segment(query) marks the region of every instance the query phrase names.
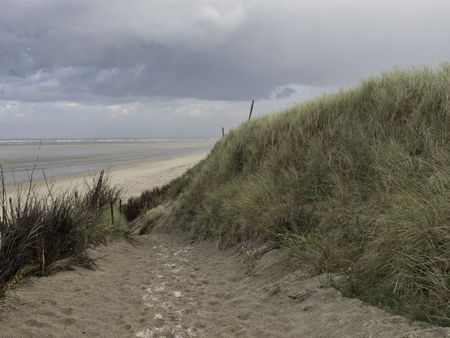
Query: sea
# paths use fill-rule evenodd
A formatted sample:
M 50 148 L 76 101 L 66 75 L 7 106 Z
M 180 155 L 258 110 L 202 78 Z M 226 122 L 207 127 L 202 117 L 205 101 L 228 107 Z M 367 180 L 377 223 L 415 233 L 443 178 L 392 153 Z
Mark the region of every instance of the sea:
M 46 139 L 42 140 L 32 139 L 0 139 L 0 163 L 3 179 L 6 185 L 20 184 L 31 179 L 35 180 L 48 179 L 61 176 L 84 174 L 93 174 L 101 170 L 109 170 L 152 159 L 161 159 L 208 151 L 212 148 L 215 140 L 211 139 Z

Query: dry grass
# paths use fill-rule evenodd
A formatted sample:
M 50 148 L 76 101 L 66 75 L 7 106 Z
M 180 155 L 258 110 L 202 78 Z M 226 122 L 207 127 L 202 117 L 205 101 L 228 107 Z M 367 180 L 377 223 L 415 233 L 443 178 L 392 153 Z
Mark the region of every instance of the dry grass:
M 188 181 L 186 178 L 191 171 L 189 169 L 184 176 L 174 179 L 170 183 L 165 185 L 161 187 L 156 187 L 150 190 L 143 191 L 140 196 L 133 197 L 129 198 L 127 202 L 123 207 L 123 211 L 125 216 L 128 221 L 133 221 L 145 211 L 155 207 L 156 206 L 161 204 L 169 198 L 173 198 L 179 194 L 184 188 Z
M 2 181 L 2 192 L 0 200 L 1 217 L 0 222 L 0 293 L 30 273 L 45 275 L 54 269 L 54 263 L 64 259 L 67 263 L 87 266 L 92 265 L 94 261 L 89 260 L 85 254 L 85 249 L 92 245 L 104 244 L 107 237 L 116 234 L 120 229 L 121 223 L 119 219 L 113 226 L 110 219 L 106 220 L 110 203 L 116 203 L 120 195 L 120 190 L 110 185 L 107 177 L 103 172 L 93 177 L 91 182 L 86 182 L 87 186 L 79 191 L 54 191 L 49 187 L 48 192 L 43 195 L 38 193 L 34 187 L 31 174 L 30 183 L 25 187 L 19 185 L 17 194 L 12 197 L 7 196 L 3 179 L 3 173 L 0 171 L 0 181 Z
M 175 226 L 192 231 L 201 237 L 219 238 L 224 246 L 232 245 L 244 240 L 277 240 L 291 248 L 293 262 L 304 266 L 313 273 L 328 271 L 346 273 L 354 294 L 368 301 L 399 312 L 446 325 L 450 323 L 450 65 L 445 65 L 438 69 L 425 68 L 409 71 L 394 71 L 370 78 L 353 89 L 325 96 L 282 112 L 244 123 L 217 143 L 209 157 L 183 177 L 178 187 L 182 192 L 178 199 L 178 208 L 171 221 Z

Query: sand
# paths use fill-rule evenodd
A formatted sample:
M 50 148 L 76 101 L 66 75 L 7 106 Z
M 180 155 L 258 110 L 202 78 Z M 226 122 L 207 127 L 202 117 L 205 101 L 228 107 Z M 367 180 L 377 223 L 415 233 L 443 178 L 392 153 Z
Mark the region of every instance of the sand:
M 243 262 L 243 255 L 234 251 L 219 251 L 213 243 L 193 243 L 183 236 L 154 233 L 140 237 L 140 243 L 134 246 L 123 240 L 118 241 L 90 252 L 92 257 L 99 257 L 97 270 L 78 269 L 59 273 L 45 278 L 34 278 L 9 293 L 5 304 L 0 311 L 0 337 L 139 337 L 143 338 L 162 337 L 257 337 L 450 337 L 450 330 L 443 328 L 436 328 L 387 313 L 381 310 L 364 304 L 356 299 L 343 298 L 337 290 L 326 287 L 326 277 L 303 278 L 300 272 L 282 273 L 284 267 L 278 250 L 267 253 L 250 273 Z M 281 277 L 274 278 L 274 271 Z
M 111 171 L 111 178 L 113 183 L 122 186 L 124 197 L 134 196 L 147 189 L 163 185 L 168 183 L 173 179 L 182 175 L 185 171 L 193 166 L 206 157 L 207 153 L 205 152 L 201 152 L 168 159 L 158 160 L 152 160 L 136 163 L 130 166 Z
M 116 167 L 106 171 L 111 179 L 112 183 L 122 188 L 123 192 L 123 199 L 125 200 L 129 197 L 138 195 L 145 190 L 168 183 L 173 179 L 181 175 L 188 169 L 192 167 L 202 159 L 206 157 L 207 151 L 198 152 L 181 155 L 167 156 L 160 158 L 151 159 L 136 161 L 123 166 Z M 59 191 L 75 188 L 83 189 L 85 180 L 91 178 L 93 173 L 82 173 L 77 175 L 67 175 L 51 178 L 48 181 L 52 190 Z M 44 179 L 38 179 L 33 183 L 41 194 L 45 194 L 48 191 L 47 184 Z M 8 195 L 14 196 L 17 188 L 14 186 L 7 186 Z M 23 184 L 21 189 L 26 190 L 29 185 Z
M 30 142 L 23 144 L 11 144 L 0 142 L 0 163 L 5 175 L 5 183 L 9 185 L 14 183 L 27 182 L 32 171 L 34 179 L 43 179 L 43 171 L 48 178 L 66 176 L 77 176 L 106 169 L 115 170 L 119 168 L 129 167 L 144 162 L 172 159 L 192 154 L 209 151 L 216 141 L 212 139 L 185 139 L 181 140 L 136 140 L 88 141 L 90 140 L 75 142 L 76 141 L 58 142 L 48 140 L 41 144 Z

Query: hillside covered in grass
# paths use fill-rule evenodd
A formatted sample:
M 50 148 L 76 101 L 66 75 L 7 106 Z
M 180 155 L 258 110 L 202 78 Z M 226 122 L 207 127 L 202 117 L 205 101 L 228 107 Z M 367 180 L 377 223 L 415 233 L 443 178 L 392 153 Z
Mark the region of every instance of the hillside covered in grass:
M 338 272 L 347 275 L 352 294 L 372 303 L 384 306 L 394 311 L 448 325 L 450 314 L 450 65 L 445 65 L 437 69 L 424 69 L 408 71 L 394 71 L 370 78 L 353 89 L 326 96 L 281 112 L 248 122 L 231 131 L 216 144 L 209 157 L 169 186 L 167 195 L 177 198 L 177 207 L 170 220 L 174 227 L 194 232 L 198 237 L 219 239 L 224 246 L 233 245 L 244 240 L 275 240 L 290 248 L 293 262 L 316 274 L 323 272 Z

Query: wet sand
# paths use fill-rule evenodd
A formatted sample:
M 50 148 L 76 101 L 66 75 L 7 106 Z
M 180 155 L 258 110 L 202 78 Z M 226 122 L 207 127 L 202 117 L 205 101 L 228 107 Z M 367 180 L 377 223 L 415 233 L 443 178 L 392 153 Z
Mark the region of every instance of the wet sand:
M 207 152 L 201 152 L 192 154 L 179 156 L 179 155 L 143 161 L 137 161 L 125 166 L 120 166 L 106 171 L 112 183 L 122 189 L 122 198 L 125 200 L 132 196 L 136 196 L 148 189 L 169 183 L 171 180 L 182 175 L 187 170 L 206 157 Z M 76 175 L 69 175 L 51 178 L 46 181 L 42 179 L 35 180 L 34 185 L 40 194 L 45 194 L 49 188 L 54 192 L 63 191 L 74 189 L 82 190 L 85 186 L 85 182 L 92 177 L 93 173 L 84 173 Z M 17 186 L 7 186 L 7 191 L 8 195 L 15 195 L 17 191 Z M 29 185 L 23 184 L 20 189 L 26 190 Z
M 87 142 L 80 144 L 45 144 L 40 147 L 36 144 L 30 145 L 0 145 L 0 162 L 4 169 L 8 194 L 15 194 L 19 185 L 26 190 L 28 186 L 28 178 L 37 162 L 33 177 L 34 184 L 43 194 L 47 189 L 47 184 L 58 190 L 62 190 L 82 187 L 85 180 L 101 170 L 106 170 L 109 174 L 113 183 L 122 187 L 124 199 L 139 194 L 143 191 L 168 182 L 172 179 L 182 174 L 205 157 L 214 144 L 214 140 L 171 140 L 169 141 L 110 142 Z M 43 170 L 47 179 L 47 183 L 44 179 Z

